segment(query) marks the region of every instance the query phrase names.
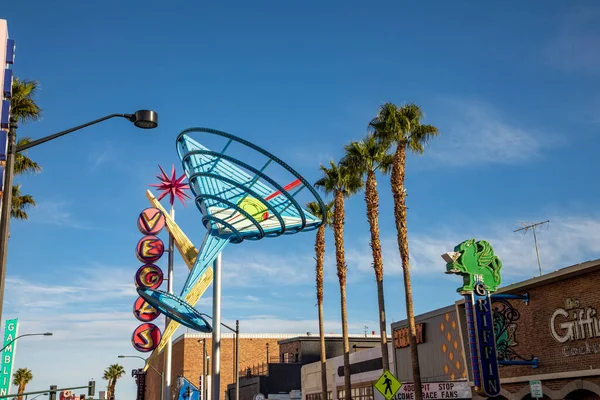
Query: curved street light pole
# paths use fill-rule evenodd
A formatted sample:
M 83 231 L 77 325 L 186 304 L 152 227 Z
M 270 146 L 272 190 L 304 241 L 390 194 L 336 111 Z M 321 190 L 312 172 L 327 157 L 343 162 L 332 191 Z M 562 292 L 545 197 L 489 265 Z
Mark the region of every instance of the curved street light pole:
M 7 149 L 3 187 L 2 202 L 0 213 L 0 322 L 2 318 L 3 295 L 4 294 L 10 220 L 10 214 L 12 202 L 12 190 L 16 153 L 44 143 L 97 123 L 116 117 L 121 117 L 129 120 L 137 127 L 144 129 L 150 129 L 158 127 L 158 115 L 155 111 L 149 110 L 140 110 L 132 114 L 111 114 L 96 120 L 32 141 L 19 147 L 16 140 L 18 123 L 16 115 L 10 115 L 9 129 L 7 137 Z
M 164 379 L 163 373 L 162 373 L 155 368 L 152 364 L 148 364 L 149 367 L 153 370 L 160 376 L 161 386 L 161 400 L 164 400 L 164 389 L 163 391 L 164 385 Z M 145 365 L 147 364 L 147 360 L 144 358 L 140 356 L 131 356 L 119 355 L 118 358 L 137 358 L 143 360 Z
M 236 320 L 236 325 L 235 329 L 223 323 L 219 324 L 235 334 L 235 367 L 234 365 L 235 370 L 234 374 L 236 382 L 236 389 L 235 400 L 239 400 L 239 320 Z M 200 314 L 212 320 L 214 319 L 210 315 L 206 314 Z M 203 371 L 205 368 L 203 363 L 203 365 Z M 268 364 L 268 359 L 267 362 Z
M 46 333 L 41 333 L 23 334 L 16 337 L 12 340 L 10 341 L 0 349 L 0 353 L 9 346 L 13 344 L 17 339 L 28 336 L 51 336 L 54 334 L 51 332 L 44 332 Z

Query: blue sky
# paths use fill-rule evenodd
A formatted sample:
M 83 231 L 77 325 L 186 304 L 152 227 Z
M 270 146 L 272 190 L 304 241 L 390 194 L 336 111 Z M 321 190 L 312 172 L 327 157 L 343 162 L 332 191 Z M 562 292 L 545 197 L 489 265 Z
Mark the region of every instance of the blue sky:
M 138 323 L 130 312 L 135 296 L 132 277 L 139 264 L 133 250 L 140 236 L 135 224 L 138 213 L 148 205 L 144 192 L 158 171 L 157 164 L 179 167 L 174 140 L 179 131 L 196 125 L 220 129 L 250 140 L 278 155 L 313 182 L 318 176 L 318 164 L 341 157 L 343 145 L 364 135 L 367 124 L 382 103 L 416 101 L 426 113 L 425 122 L 436 125 L 441 133 L 422 156 L 408 158 L 407 179 L 410 242 L 416 313 L 424 312 L 454 302 L 459 278 L 444 275 L 440 255 L 470 236 L 491 241 L 504 263 L 504 282 L 511 283 L 536 275 L 537 267 L 532 237 L 513 233 L 521 222 L 552 221 L 538 235 L 545 272 L 600 256 L 600 215 L 596 209 L 600 108 L 600 8 L 593 1 L 505 3 L 435 2 L 420 5 L 392 2 L 235 2 L 224 5 L 157 1 L 50 2 L 5 3 L 0 12 L 17 44 L 15 75 L 42 83 L 37 100 L 45 113 L 42 121 L 21 126 L 18 134 L 38 138 L 111 113 L 129 113 L 145 107 L 159 111 L 160 128 L 142 132 L 121 119 L 109 121 L 28 151 L 45 169 L 38 177 L 18 177 L 24 192 L 34 195 L 39 203 L 27 222 L 12 222 L 4 317 L 22 319 L 21 332 L 54 331 L 55 337 L 24 339 L 19 345 L 15 367 L 29 367 L 35 376 L 29 389 L 85 384 L 89 378 L 100 379 L 105 366 L 120 361 L 129 370 L 140 365 L 134 360 L 118 360 L 117 354 L 136 354 L 130 344 L 131 333 Z M 228 247 L 224 256 L 223 314 L 228 322 L 239 318 L 245 332 L 317 332 L 314 286 L 313 234 Z M 378 329 L 374 275 L 371 268 L 363 197 L 358 195 L 347 202 L 348 307 L 352 333 Z M 388 322 L 404 319 L 404 299 L 387 176 L 379 179 Z M 340 333 L 338 288 L 333 261 L 333 237 L 328 235 L 325 299 L 326 330 Z M 177 220 L 196 244 L 201 244 L 200 212 L 190 205 L 177 208 Z M 134 380 L 128 374 L 116 388 L 120 399 L 134 398 Z M 175 286 L 182 285 L 187 270 L 178 258 Z M 210 295 L 197 307 L 209 311 Z

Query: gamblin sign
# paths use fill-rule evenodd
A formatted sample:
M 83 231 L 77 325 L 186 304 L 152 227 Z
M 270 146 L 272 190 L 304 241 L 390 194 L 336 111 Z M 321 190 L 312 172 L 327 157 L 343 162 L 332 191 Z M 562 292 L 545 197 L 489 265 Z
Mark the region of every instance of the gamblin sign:
M 13 319 L 11 320 L 6 320 L 5 332 L 3 346 L 6 346 L 1 356 L 2 357 L 0 375 L 0 395 L 5 395 L 10 394 L 10 389 L 12 374 L 13 363 L 16 350 L 16 342 L 15 340 L 18 334 L 18 319 Z
M 590 354 L 596 354 L 600 353 L 600 340 L 596 341 L 591 341 L 588 339 L 593 339 L 600 338 L 600 320 L 596 308 L 592 307 L 582 307 L 578 299 L 570 298 L 566 298 L 564 308 L 555 309 L 550 319 L 550 332 L 553 339 L 560 343 L 565 344 L 576 341 L 573 345 L 569 344 L 562 347 L 562 354 L 566 357 Z

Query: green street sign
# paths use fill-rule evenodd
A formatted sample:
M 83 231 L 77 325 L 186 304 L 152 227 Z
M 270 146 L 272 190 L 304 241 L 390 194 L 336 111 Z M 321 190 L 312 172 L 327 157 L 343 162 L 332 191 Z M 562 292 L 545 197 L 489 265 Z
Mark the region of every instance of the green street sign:
M 0 383 L 0 396 L 9 394 L 10 390 L 12 373 L 13 362 L 16 350 L 16 343 L 15 339 L 18 334 L 18 319 L 13 319 L 11 320 L 6 320 L 6 324 L 4 338 L 3 346 L 7 346 L 4 350 L 1 356 Z

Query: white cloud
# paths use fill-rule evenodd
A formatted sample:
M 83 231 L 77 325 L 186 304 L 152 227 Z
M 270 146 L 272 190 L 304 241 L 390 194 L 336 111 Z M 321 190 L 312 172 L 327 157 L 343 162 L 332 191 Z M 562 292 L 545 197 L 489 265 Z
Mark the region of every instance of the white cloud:
M 600 43 L 600 7 L 594 6 L 576 6 L 564 15 L 562 22 L 558 27 L 556 35 L 544 49 L 544 56 L 550 64 L 569 71 L 579 72 L 598 73 L 600 66 L 600 52 L 598 52 L 598 43 Z
M 455 99 L 443 99 L 442 104 L 448 114 L 436 116 L 442 122 L 437 125 L 441 132 L 439 137 L 432 142 L 431 148 L 427 150 L 425 157 L 431 157 L 447 164 L 455 166 L 491 164 L 511 164 L 528 162 L 541 157 L 544 148 L 556 145 L 560 139 L 549 132 L 541 132 L 536 128 L 522 127 L 518 122 L 501 115 L 492 107 L 478 101 Z
M 496 253 L 503 261 L 503 275 L 511 281 L 530 278 L 539 274 L 533 238 L 531 232 L 526 235 L 512 232 L 519 226 L 501 222 L 488 221 L 480 225 L 490 228 L 469 229 L 465 226 L 451 230 L 447 229 L 436 229 L 437 235 L 425 234 L 417 232 L 412 233 L 409 238 L 412 271 L 415 276 L 431 274 L 441 276 L 445 269 L 445 264 L 440 255 L 451 250 L 461 241 L 471 238 L 488 240 L 494 247 Z M 600 257 L 600 218 L 581 216 L 550 216 L 550 224 L 538 228 L 537 237 L 543 273 L 551 271 Z M 346 252 L 349 267 L 372 275 L 372 259 L 367 237 L 358 245 L 353 243 Z M 382 238 L 385 274 L 393 275 L 401 274 L 401 264 L 395 236 Z
M 69 210 L 70 203 L 63 201 L 40 201 L 29 213 L 29 221 L 36 223 L 47 224 L 69 228 L 86 230 L 93 229 L 89 224 L 77 220 Z
M 90 169 L 93 171 L 97 170 L 101 165 L 112 162 L 115 158 L 115 150 L 114 146 L 110 143 L 104 143 L 103 145 L 104 149 L 100 150 L 96 147 L 96 151 L 90 153 L 88 157 L 88 161 L 90 165 Z

